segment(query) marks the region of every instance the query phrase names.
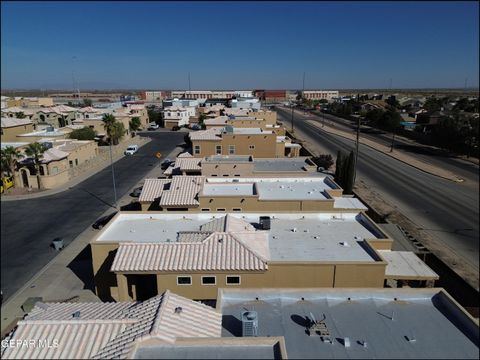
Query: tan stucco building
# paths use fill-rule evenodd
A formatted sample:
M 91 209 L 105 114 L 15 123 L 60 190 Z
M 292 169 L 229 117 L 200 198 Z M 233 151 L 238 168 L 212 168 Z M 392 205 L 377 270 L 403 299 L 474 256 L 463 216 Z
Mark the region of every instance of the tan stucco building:
M 20 119 L 9 117 L 1 117 L 1 142 L 13 142 L 18 141 L 17 135 L 23 134 L 24 133 L 28 133 L 33 131 L 33 122 L 29 119 L 24 118 Z
M 287 136 L 278 136 L 273 130 L 264 130 L 260 128 L 234 128 L 230 126 L 223 128 L 214 128 L 207 130 L 194 132 L 190 133 L 190 138 L 192 142 L 193 157 L 204 157 L 212 155 L 250 155 L 259 158 L 290 157 L 295 157 L 299 156 L 301 147 L 299 144 L 294 144 Z
M 219 288 L 256 288 L 260 289 L 284 287 L 301 288 L 335 288 L 340 287 L 381 288 L 390 276 L 389 263 L 381 254 L 380 250 L 387 251 L 391 250 L 392 241 L 363 213 L 271 213 L 266 217 L 261 213 L 222 214 L 218 213 L 118 213 L 91 243 L 94 275 L 97 293 L 101 299 L 113 299 L 118 301 L 139 300 L 163 293 L 167 289 L 194 300 L 215 300 Z M 426 280 L 438 279 L 437 275 L 418 259 L 418 274 L 411 278 Z

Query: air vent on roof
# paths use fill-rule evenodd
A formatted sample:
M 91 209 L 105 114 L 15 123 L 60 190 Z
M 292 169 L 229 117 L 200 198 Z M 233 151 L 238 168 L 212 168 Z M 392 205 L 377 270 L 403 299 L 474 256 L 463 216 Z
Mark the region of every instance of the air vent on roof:
M 297 228 L 293 228 L 292 231 L 293 232 L 297 232 Z
M 340 242 L 340 244 L 339 242 L 340 246 L 345 247 L 349 247 L 351 246 L 347 243 L 349 242 Z
M 243 311 L 241 315 L 242 323 L 242 336 L 246 337 L 257 336 L 258 336 L 258 321 L 257 312 L 253 311 Z
M 77 311 L 71 315 L 73 316 L 71 317 L 75 318 L 79 318 L 80 316 L 80 311 Z
M 180 313 L 183 311 L 182 307 L 176 307 L 174 311 L 174 312 L 179 314 Z
M 271 224 L 270 217 L 268 216 L 260 216 L 259 219 L 260 228 L 263 230 L 270 230 L 271 228 Z
M 344 344 L 345 348 L 349 348 L 350 346 L 350 339 L 347 337 L 345 337 L 344 340 Z

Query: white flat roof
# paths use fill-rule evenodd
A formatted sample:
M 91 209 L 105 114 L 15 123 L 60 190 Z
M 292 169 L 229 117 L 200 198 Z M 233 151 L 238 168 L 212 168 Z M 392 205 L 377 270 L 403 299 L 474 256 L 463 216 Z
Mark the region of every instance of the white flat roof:
M 203 195 L 210 196 L 249 196 L 254 195 L 254 183 L 229 183 L 211 184 L 205 183 L 203 187 L 203 192 L 202 190 Z
M 279 214 L 268 214 L 271 218 L 271 228 L 268 232 L 268 243 L 271 261 L 377 261 L 365 249 L 361 244 L 364 239 L 386 238 L 374 224 L 368 221 L 363 214 L 347 213 L 283 213 Z M 127 213 L 120 213 L 112 221 L 100 234 L 96 240 L 97 242 L 142 243 L 155 243 L 176 242 L 179 231 L 183 232 L 187 231 L 198 232 L 201 226 L 215 219 L 226 217 L 226 213 L 143 213 L 139 214 Z M 252 224 L 259 224 L 259 216 L 268 216 L 264 213 L 230 213 L 229 216 L 237 218 Z M 231 232 L 240 236 L 256 233 L 250 229 L 241 233 Z
M 8 147 L 18 148 L 29 144 L 29 142 L 1 142 L 1 149 L 4 149 Z

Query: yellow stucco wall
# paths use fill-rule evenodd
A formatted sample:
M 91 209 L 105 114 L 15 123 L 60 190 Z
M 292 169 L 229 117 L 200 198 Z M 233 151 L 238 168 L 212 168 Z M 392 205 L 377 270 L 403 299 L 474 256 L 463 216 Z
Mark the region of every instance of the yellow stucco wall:
M 3 128 L 1 130 L 1 137 L 0 141 L 3 142 L 23 142 L 25 141 L 21 139 L 16 136 L 18 135 L 35 131 L 33 130 L 33 124 L 25 124 L 27 125 L 22 125 L 13 127 Z

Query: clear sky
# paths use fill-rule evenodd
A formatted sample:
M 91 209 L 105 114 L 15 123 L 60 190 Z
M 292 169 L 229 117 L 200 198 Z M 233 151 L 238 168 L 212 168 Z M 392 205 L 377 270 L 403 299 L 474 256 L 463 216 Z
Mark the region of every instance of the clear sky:
M 463 87 L 467 77 L 467 86 L 479 86 L 479 6 L 477 2 L 161 2 L 15 2 L 1 1 L 1 88 L 72 89 L 72 69 L 80 88 L 187 89 L 189 71 L 192 89 L 231 89 L 276 88 L 301 89 L 304 71 L 306 89 L 389 88 L 390 78 L 394 88 L 443 87 Z

